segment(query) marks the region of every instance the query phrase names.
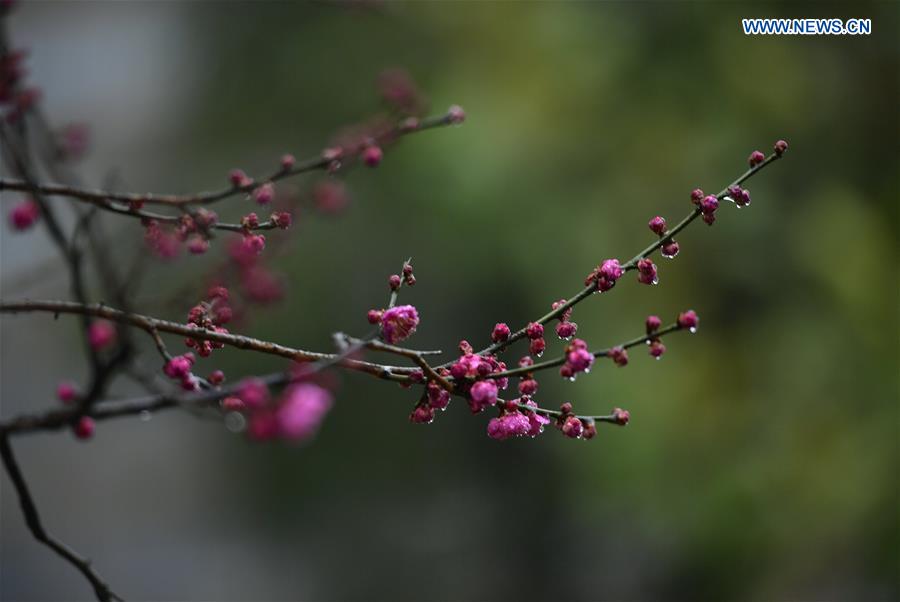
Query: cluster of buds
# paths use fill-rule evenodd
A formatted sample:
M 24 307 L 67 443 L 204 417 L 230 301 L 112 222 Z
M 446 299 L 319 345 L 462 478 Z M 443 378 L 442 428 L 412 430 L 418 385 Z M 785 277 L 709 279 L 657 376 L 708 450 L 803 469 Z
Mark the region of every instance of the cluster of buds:
M 191 327 L 224 334 L 229 332 L 222 325 L 231 321 L 233 314 L 232 308 L 228 303 L 229 293 L 226 288 L 218 286 L 210 289 L 205 300 L 192 307 L 188 314 L 187 324 Z M 193 348 L 202 357 L 208 357 L 214 348 L 222 348 L 224 344 L 211 341 L 187 337 L 184 342 L 189 348 Z
M 584 420 L 574 415 L 572 405 L 569 401 L 560 405 L 559 413 L 556 419 L 555 426 L 561 431 L 564 436 L 575 439 L 582 439 L 589 440 L 596 436 L 596 426 L 593 420 Z
M 667 230 L 667 221 L 661 216 L 656 216 L 647 223 L 650 230 L 661 238 L 665 237 Z M 673 238 L 667 238 L 662 246 L 660 250 L 662 256 L 669 259 L 674 258 L 679 252 L 680 248 L 678 243 Z
M 449 375 L 454 379 L 455 391 L 467 397 L 470 410 L 474 413 L 478 413 L 487 407 L 497 404 L 499 391 L 508 388 L 508 377 L 488 378 L 493 374 L 504 372 L 507 368 L 506 364 L 492 355 L 482 356 L 474 353 L 472 346 L 466 341 L 461 341 L 459 347 L 461 354 L 449 369 Z
M 595 357 L 588 349 L 585 341 L 581 339 L 576 338 L 565 347 L 565 363 L 560 369 L 560 375 L 564 378 L 574 381 L 578 373 L 583 372 L 588 373 L 594 362 Z
M 402 269 L 402 274 L 393 274 L 389 276 L 388 283 L 391 291 L 398 291 L 402 284 L 406 284 L 408 286 L 414 286 L 416 283 L 416 279 L 413 272 L 413 267 L 409 262 L 405 262 Z
M 557 336 L 562 340 L 568 340 L 572 338 L 577 331 L 577 324 L 571 321 L 572 308 L 568 307 L 559 317 L 559 321 L 556 327 Z M 566 299 L 561 299 L 552 303 L 551 307 L 554 311 L 564 306 L 566 303 Z
M 638 280 L 641 283 L 651 285 L 656 285 L 658 282 L 657 268 L 653 261 L 648 258 L 642 258 L 637 262 Z
M 624 274 L 624 270 L 620 265 L 619 260 L 614 258 L 605 260 L 590 273 L 585 279 L 585 287 L 594 283 L 596 287 L 596 292 L 604 292 L 613 288 L 617 280 Z
M 197 390 L 200 386 L 198 378 L 191 372 L 196 359 L 193 353 L 189 352 L 187 353 L 173 357 L 167 361 L 163 368 L 164 374 L 174 380 L 180 381 L 181 385 L 184 390 L 191 391 Z
M 537 404 L 526 395 L 520 398 L 499 403 L 499 417 L 492 418 L 487 425 L 487 435 L 491 438 L 497 440 L 505 440 L 510 438 L 528 436 L 533 438 L 542 433 L 544 426 L 550 423 L 550 419 L 534 411 L 538 408 Z
M 237 168 L 231 170 L 228 177 L 230 182 L 234 188 L 243 189 L 251 187 L 255 181 L 242 170 Z
M 200 208 L 192 214 L 182 215 L 175 229 L 175 234 L 178 240 L 186 242 L 186 246 L 189 252 L 193 254 L 203 254 L 209 249 L 209 229 L 218 221 L 218 217 L 216 213 L 210 210 L 204 208 Z
M 546 342 L 544 338 L 544 328 L 542 324 L 538 322 L 532 322 L 527 325 L 525 330 L 526 335 L 530 342 L 529 347 L 529 353 L 538 358 L 542 356 L 546 347 Z
M 661 321 L 659 317 L 655 315 L 651 315 L 646 318 L 645 322 L 646 332 L 648 336 L 652 337 L 648 339 L 647 343 L 649 347 L 649 354 L 658 360 L 665 352 L 666 348 L 659 337 L 660 336 L 655 336 L 661 326 Z
M 222 411 L 240 413 L 247 421 L 247 433 L 250 438 L 258 441 L 279 439 L 295 441 L 307 441 L 315 435 L 333 403 L 333 397 L 330 391 L 319 385 L 311 382 L 293 382 L 277 398 L 273 398 L 265 382 L 257 378 L 247 378 L 240 383 L 234 396 L 224 398 L 221 402 Z
M 726 197 L 733 201 L 738 208 L 741 208 L 747 206 L 751 203 L 751 199 L 749 191 L 738 185 L 733 185 L 728 188 Z

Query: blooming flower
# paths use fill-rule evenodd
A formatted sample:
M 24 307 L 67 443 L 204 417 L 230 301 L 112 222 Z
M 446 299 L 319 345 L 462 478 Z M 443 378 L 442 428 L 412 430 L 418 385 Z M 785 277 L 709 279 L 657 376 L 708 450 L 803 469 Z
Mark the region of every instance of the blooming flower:
M 497 403 L 498 389 L 497 384 L 490 380 L 483 380 L 475 383 L 471 388 L 469 392 L 469 406 L 473 413 L 477 413 L 481 411 L 488 405 L 494 405 Z
M 414 333 L 419 323 L 419 316 L 415 307 L 411 305 L 404 305 L 390 308 L 384 311 L 381 319 L 382 327 L 382 334 L 384 339 L 387 343 L 392 344 L 406 339 Z
M 285 392 L 280 405 L 275 414 L 279 433 L 283 437 L 295 440 L 303 440 L 308 439 L 316 433 L 333 403 L 332 395 L 327 389 L 311 383 L 298 383 L 290 386 Z

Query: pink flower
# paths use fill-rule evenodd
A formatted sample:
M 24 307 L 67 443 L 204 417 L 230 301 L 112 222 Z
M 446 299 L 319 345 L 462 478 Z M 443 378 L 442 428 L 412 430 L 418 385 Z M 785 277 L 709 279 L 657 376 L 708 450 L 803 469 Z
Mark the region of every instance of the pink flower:
M 497 440 L 503 440 L 528 434 L 531 429 L 531 424 L 528 417 L 518 411 L 513 411 L 504 414 L 498 418 L 494 418 L 490 420 L 487 429 L 487 433 L 489 437 Z
M 286 390 L 280 406 L 276 412 L 279 433 L 286 438 L 296 440 L 308 439 L 315 434 L 332 405 L 333 401 L 331 393 L 327 390 L 315 384 L 309 383 L 293 384 Z
M 9 214 L 9 222 L 12 228 L 19 231 L 23 231 L 31 227 L 40 218 L 40 209 L 37 203 L 30 198 L 19 203 L 13 207 Z
M 116 328 L 110 321 L 100 320 L 91 323 L 87 332 L 88 341 L 92 348 L 99 351 L 108 347 L 114 343 L 116 339 Z
M 527 410 L 523 412 L 529 418 L 529 430 L 527 433 L 528 436 L 535 437 L 543 432 L 543 427 L 552 421 L 547 417 L 537 413 L 532 410 Z M 537 408 L 537 404 L 533 401 L 529 399 L 524 402 L 530 408 Z
M 395 307 L 385 310 L 381 318 L 382 328 L 382 336 L 387 343 L 392 344 L 406 339 L 414 333 L 419 323 L 419 316 L 415 307 L 411 305 L 404 305 Z
M 469 392 L 469 406 L 473 413 L 477 413 L 481 411 L 488 405 L 494 405 L 497 403 L 498 389 L 497 384 L 492 380 L 483 380 L 475 383 L 471 388 Z
M 589 370 L 594 361 L 594 355 L 585 349 L 581 348 L 569 352 L 567 356 L 566 363 L 575 373 Z
M 252 377 L 242 380 L 237 389 L 236 394 L 249 408 L 260 408 L 267 404 L 270 397 L 267 385 L 259 378 Z

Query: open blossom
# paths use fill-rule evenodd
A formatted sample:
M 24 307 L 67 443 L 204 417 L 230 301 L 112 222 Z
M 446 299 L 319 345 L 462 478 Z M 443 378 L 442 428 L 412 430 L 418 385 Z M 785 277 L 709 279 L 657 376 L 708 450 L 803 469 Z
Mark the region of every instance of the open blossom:
M 488 405 L 494 405 L 497 403 L 498 389 L 497 384 L 492 380 L 483 380 L 475 383 L 471 388 L 469 392 L 469 406 L 473 413 L 477 413 L 481 411 Z
M 504 440 L 513 437 L 528 435 L 531 430 L 531 423 L 528 417 L 519 411 L 513 411 L 511 412 L 506 412 L 498 418 L 493 418 L 488 422 L 487 432 L 488 436 L 497 440 Z
M 285 438 L 295 440 L 303 440 L 308 439 L 316 433 L 333 403 L 332 395 L 327 389 L 311 383 L 302 383 L 292 385 L 285 391 L 280 405 L 275 414 L 279 434 Z
M 419 323 L 419 316 L 415 307 L 411 305 L 404 305 L 391 308 L 384 311 L 381 318 L 383 339 L 388 343 L 392 344 L 406 339 L 414 333 Z

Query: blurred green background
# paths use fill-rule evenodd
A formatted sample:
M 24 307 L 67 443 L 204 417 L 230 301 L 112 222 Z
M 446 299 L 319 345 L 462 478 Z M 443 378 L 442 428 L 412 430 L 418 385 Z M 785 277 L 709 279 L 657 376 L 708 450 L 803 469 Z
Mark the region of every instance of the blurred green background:
M 134 599 L 481 600 L 896 600 L 898 596 L 898 141 L 898 4 L 834 4 L 545 2 L 77 4 L 23 5 L 11 32 L 18 45 L 32 45 L 28 33 L 76 44 L 90 34 L 94 60 L 60 51 L 33 57 L 59 78 L 39 82 L 51 102 L 74 79 L 107 89 L 98 104 L 119 107 L 126 83 L 103 81 L 106 68 L 140 70 L 159 51 L 172 66 L 153 102 L 162 115 L 143 125 L 148 137 L 122 141 L 93 119 L 98 154 L 106 143 L 123 150 L 115 167 L 135 190 L 186 191 L 213 187 L 235 165 L 254 173 L 267 171 L 281 153 L 316 154 L 336 130 L 377 110 L 374 80 L 385 67 L 405 67 L 430 99 L 433 114 L 456 102 L 468 113 L 465 125 L 409 137 L 388 152 L 380 168 L 346 173 L 353 204 L 339 217 L 304 211 L 275 264 L 288 283 L 288 296 L 244 326 L 245 333 L 308 348 L 329 349 L 334 330 L 365 333 L 365 310 L 385 303 L 385 277 L 412 254 L 419 284 L 402 295 L 422 312 L 414 347 L 452 349 L 461 337 L 482 345 L 497 320 L 519 326 L 580 289 L 583 277 L 605 257 L 629 258 L 651 240 L 645 222 L 657 213 L 675 221 L 688 212 L 691 188 L 717 191 L 745 169 L 748 154 L 784 137 L 791 145 L 786 157 L 749 182 L 754 204 L 743 212 L 724 205 L 713 228 L 698 222 L 679 238 L 683 252 L 674 261 L 660 260 L 660 285 L 641 287 L 630 274 L 612 293 L 577 306 L 579 335 L 598 348 L 638 335 L 649 312 L 669 318 L 690 307 L 702 317 L 699 333 L 667 338 L 668 353 L 658 363 L 636 348 L 626 369 L 604 362 L 573 384 L 547 373 L 538 396 L 546 406 L 572 400 L 581 411 L 601 414 L 618 405 L 632 411 L 629 428 L 602 428 L 594 442 L 572 442 L 551 431 L 536 440 L 492 441 L 485 436 L 486 416 L 472 417 L 458 399 L 428 427 L 405 420 L 419 393 L 344 374 L 336 406 L 313 445 L 251 445 L 215 425 L 178 415 L 103 423 L 90 446 L 44 436 L 22 440 L 20 455 L 32 471 L 39 503 L 50 504 L 49 525 L 90 557 L 122 594 Z M 3 481 L 3 599 L 88 596 L 76 573 L 29 538 Z M 871 17 L 872 36 L 746 37 L 740 30 L 741 17 Z M 2 393 L 6 416 L 21 385 L 31 409 L 49 405 L 56 378 L 79 373 L 80 365 L 60 356 L 47 383 L 15 384 L 13 351 L 43 353 L 26 341 L 31 332 L 4 318 Z M 156 271 L 137 307 L 178 319 L 197 298 L 192 292 L 171 310 L 155 305 L 162 292 L 192 283 L 212 261 L 204 257 Z M 224 350 L 217 363 L 232 377 L 281 368 L 277 359 Z M 162 23 L 148 54 L 125 52 L 147 22 Z M 55 330 L 46 319 L 15 318 L 75 345 L 75 323 Z M 128 252 L 140 244 L 138 225 L 110 220 Z M 231 218 L 249 210 L 236 199 L 220 211 Z M 57 117 L 79 119 L 60 99 Z M 3 298 L 28 295 L 5 284 Z M 4 251 L 19 243 L 4 232 Z

